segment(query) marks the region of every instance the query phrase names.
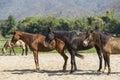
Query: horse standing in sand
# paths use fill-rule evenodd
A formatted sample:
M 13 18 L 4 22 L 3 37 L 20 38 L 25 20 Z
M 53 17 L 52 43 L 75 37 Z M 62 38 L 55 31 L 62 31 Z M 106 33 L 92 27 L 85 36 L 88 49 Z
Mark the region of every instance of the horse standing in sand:
M 20 47 L 21 49 L 22 47 L 22 55 L 25 53 L 27 56 L 28 49 L 27 45 L 21 40 L 19 40 L 14 44 L 10 41 L 12 40 L 7 40 L 5 43 L 3 48 L 2 49 L 2 55 L 6 55 L 6 52 L 9 47 L 10 51 L 10 55 L 11 55 L 12 50 L 15 56 L 16 54 L 14 48 Z
M 91 41 L 93 41 L 100 49 L 102 51 L 105 62 L 104 72 L 106 68 L 107 65 L 108 69 L 108 73 L 106 74 L 110 74 L 111 70 L 110 63 L 110 54 L 120 54 L 120 38 L 113 37 L 110 35 L 105 34 L 99 31 L 97 31 L 89 30 L 86 34 L 87 36 L 83 43 L 85 46 L 88 46 Z

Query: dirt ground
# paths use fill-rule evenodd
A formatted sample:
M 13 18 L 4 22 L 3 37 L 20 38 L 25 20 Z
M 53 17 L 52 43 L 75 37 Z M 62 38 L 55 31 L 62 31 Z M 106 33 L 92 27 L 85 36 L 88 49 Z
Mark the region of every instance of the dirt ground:
M 87 54 L 83 54 L 85 58 L 84 59 L 80 59 L 76 57 L 76 61 L 78 70 L 72 74 L 69 74 L 70 66 L 70 56 L 71 55 L 67 54 L 69 57 L 67 66 L 67 70 L 64 74 L 64 72 L 62 72 L 63 61 L 64 62 L 63 58 L 58 54 L 54 54 L 48 53 L 49 54 L 44 53 L 46 54 L 39 54 L 40 71 L 39 72 L 35 72 L 35 66 L 33 56 L 34 55 L 30 54 L 27 56 L 23 56 L 19 55 L 15 56 L 0 56 L 0 80 L 74 80 L 72 79 L 77 80 L 120 80 L 120 55 L 111 55 L 111 65 L 112 71 L 110 75 L 107 75 L 105 71 L 105 73 L 101 73 L 96 71 L 98 68 L 99 62 L 98 58 L 96 54 L 90 54 L 92 53 Z

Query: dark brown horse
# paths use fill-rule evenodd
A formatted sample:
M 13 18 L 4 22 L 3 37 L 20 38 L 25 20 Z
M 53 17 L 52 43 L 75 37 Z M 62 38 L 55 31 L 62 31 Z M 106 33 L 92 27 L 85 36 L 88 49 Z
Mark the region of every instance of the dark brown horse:
M 94 31 L 90 30 L 86 33 L 87 35 L 87 36 L 84 42 L 84 45 L 87 46 L 88 46 L 91 41 L 95 41 L 94 42 L 101 50 L 103 54 L 105 62 L 105 66 L 104 71 L 106 68 L 106 64 L 108 67 L 108 75 L 111 71 L 110 62 L 110 54 L 120 54 L 120 38 L 116 38 L 111 36 L 107 34 L 105 34 L 99 31 Z
M 98 56 L 99 56 L 100 63 L 98 71 L 100 71 L 102 67 L 102 58 L 100 50 L 94 43 L 95 42 L 92 42 L 88 45 L 90 46 L 85 47 L 83 44 L 84 39 L 86 38 L 86 34 L 84 33 L 82 33 L 78 31 L 57 31 L 50 28 L 48 28 L 48 32 L 45 40 L 45 45 L 48 46 L 51 42 L 53 39 L 58 38 L 62 40 L 63 42 L 64 40 L 65 45 L 71 56 L 71 69 L 70 73 L 72 73 L 72 72 L 77 70 L 77 68 L 75 60 L 75 54 L 77 54 L 77 51 L 82 50 L 86 50 L 91 48 L 94 47 L 96 48 Z
M 24 32 L 16 31 L 15 31 L 13 35 L 12 42 L 15 43 L 20 39 L 24 41 L 29 47 L 32 52 L 33 50 L 34 58 L 37 72 L 39 69 L 39 64 L 38 55 L 38 51 L 46 52 L 51 51 L 55 49 L 57 50 L 64 59 L 65 61 L 63 67 L 63 71 L 67 70 L 66 69 L 66 66 L 68 57 L 66 56 L 64 52 L 65 48 L 65 46 L 64 42 L 59 39 L 54 39 L 47 48 L 46 46 L 45 48 L 44 44 L 45 36 L 38 34 L 32 34 Z M 80 57 L 82 56 L 78 54 L 74 54 L 76 55 L 75 56 Z

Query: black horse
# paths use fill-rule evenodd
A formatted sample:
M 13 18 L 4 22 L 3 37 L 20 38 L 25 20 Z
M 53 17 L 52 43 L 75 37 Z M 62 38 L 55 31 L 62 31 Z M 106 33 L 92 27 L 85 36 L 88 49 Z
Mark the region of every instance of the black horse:
M 77 70 L 77 68 L 75 60 L 75 54 L 77 54 L 77 51 L 81 50 L 85 50 L 89 49 L 93 47 L 95 47 L 98 55 L 99 57 L 100 63 L 98 71 L 100 71 L 102 67 L 102 57 L 100 49 L 93 43 L 95 42 L 91 42 L 86 48 L 83 44 L 83 42 L 86 37 L 86 33 L 82 33 L 78 31 L 73 30 L 75 31 L 56 31 L 50 28 L 48 28 L 48 32 L 45 40 L 45 46 L 48 46 L 51 42 L 53 39 L 58 38 L 62 40 L 65 44 L 66 49 L 68 50 L 71 56 L 71 69 L 70 73 L 71 73 Z

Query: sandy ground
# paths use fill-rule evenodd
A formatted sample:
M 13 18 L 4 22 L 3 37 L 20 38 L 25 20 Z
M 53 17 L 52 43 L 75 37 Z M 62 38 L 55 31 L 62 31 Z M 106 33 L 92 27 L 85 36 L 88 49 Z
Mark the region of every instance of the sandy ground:
M 49 54 L 44 53 L 46 54 L 39 54 L 40 70 L 39 72 L 35 72 L 35 66 L 33 56 L 34 55 L 30 54 L 27 56 L 23 56 L 19 55 L 15 56 L 0 56 L 0 80 L 120 80 L 120 55 L 111 55 L 111 65 L 112 71 L 110 75 L 105 74 L 107 73 L 100 73 L 95 71 L 98 69 L 98 58 L 96 54 L 82 54 L 86 57 L 83 59 L 76 58 L 76 62 L 77 64 L 78 70 L 72 74 L 69 74 L 70 66 L 70 58 L 69 54 L 67 54 L 69 57 L 67 67 L 67 72 L 62 72 L 62 68 L 64 60 L 63 59 L 59 54 L 53 54 L 47 53 Z

